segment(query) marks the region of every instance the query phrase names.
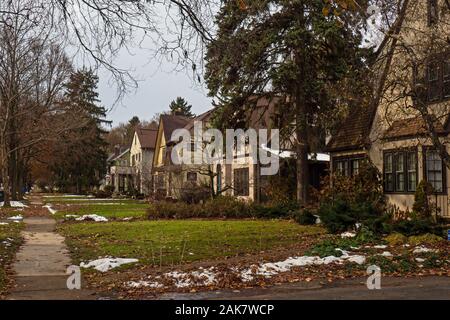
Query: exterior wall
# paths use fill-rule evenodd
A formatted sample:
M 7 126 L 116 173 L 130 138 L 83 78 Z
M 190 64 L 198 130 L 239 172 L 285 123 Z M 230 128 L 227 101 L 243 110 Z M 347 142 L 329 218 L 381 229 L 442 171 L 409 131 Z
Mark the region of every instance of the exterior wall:
M 148 195 L 152 190 L 152 171 L 153 157 L 154 151 L 150 149 L 143 149 L 139 140 L 137 133 L 135 133 L 130 150 L 130 163 L 133 169 L 134 179 L 134 185 L 137 190 L 141 193 Z

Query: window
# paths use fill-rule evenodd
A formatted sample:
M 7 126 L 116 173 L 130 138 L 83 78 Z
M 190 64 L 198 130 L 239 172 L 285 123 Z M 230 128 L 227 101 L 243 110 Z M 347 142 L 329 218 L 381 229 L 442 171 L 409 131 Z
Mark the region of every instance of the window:
M 384 172 L 384 188 L 386 192 L 393 192 L 408 193 L 415 192 L 417 185 L 417 149 L 412 149 L 410 150 L 401 150 L 385 151 L 384 154 L 383 164 Z
M 444 169 L 443 162 L 440 157 L 437 151 L 428 149 L 430 150 L 426 150 L 425 161 L 425 173 L 427 181 L 431 184 L 435 191 L 435 192 L 440 193 L 444 192 L 444 181 L 445 183 L 444 174 Z
M 249 169 L 247 168 L 241 168 L 239 169 L 234 169 L 233 173 L 234 177 L 234 195 L 237 196 L 249 196 Z
M 340 175 L 345 176 L 353 176 L 358 174 L 360 170 L 362 162 L 365 160 L 365 155 L 356 155 L 358 156 L 341 157 L 333 159 L 334 168 L 334 172 Z
M 444 62 L 443 69 L 443 94 L 444 98 L 450 98 L 450 57 Z
M 438 4 L 438 0 L 428 0 L 428 25 L 430 26 L 438 22 L 439 16 L 438 17 L 439 11 Z
M 197 173 L 195 172 L 188 172 L 187 175 L 187 181 L 194 182 L 198 181 L 197 180 Z
M 440 100 L 440 94 L 439 73 L 439 65 L 437 62 L 433 62 L 429 64 L 428 69 L 428 102 L 432 102 Z

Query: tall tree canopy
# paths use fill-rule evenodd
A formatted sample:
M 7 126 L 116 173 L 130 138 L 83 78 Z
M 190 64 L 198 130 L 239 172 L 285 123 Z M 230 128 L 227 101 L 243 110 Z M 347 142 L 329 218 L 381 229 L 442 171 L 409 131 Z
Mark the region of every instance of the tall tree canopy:
M 99 103 L 97 88 L 98 78 L 92 70 L 82 69 L 73 73 L 70 77 L 62 103 L 68 106 L 68 112 L 64 117 L 69 117 L 83 125 L 78 128 L 67 132 L 63 134 L 55 145 L 53 157 L 54 161 L 52 167 L 54 172 L 57 177 L 57 185 L 63 190 L 74 189 L 78 193 L 96 186 L 106 170 L 106 160 L 107 156 L 106 151 L 107 144 L 104 138 L 106 132 L 103 126 L 109 122 L 105 120 L 106 114 L 106 110 Z
M 188 103 L 185 99 L 181 97 L 177 97 L 176 99 L 171 102 L 169 106 L 171 114 L 184 116 L 188 117 L 192 117 L 195 116 L 191 111 L 192 106 L 188 104 Z
M 226 1 L 217 17 L 218 30 L 216 39 L 208 46 L 206 72 L 206 78 L 210 94 L 217 99 L 221 123 L 228 125 L 238 123 L 252 106 L 249 100 L 252 96 L 282 97 L 279 107 L 286 120 L 283 132 L 284 137 L 295 137 L 295 149 L 297 156 L 297 196 L 299 200 L 306 200 L 308 183 L 307 156 L 308 152 L 314 151 L 310 143 L 311 131 L 319 129 L 328 129 L 342 110 L 351 105 L 361 102 L 361 94 L 366 88 L 361 88 L 364 83 L 360 80 L 366 69 L 366 61 L 371 50 L 361 48 L 365 19 L 365 10 L 343 10 L 334 2 L 329 3 L 330 10 L 324 12 L 324 0 L 247 0 L 245 10 L 235 1 Z

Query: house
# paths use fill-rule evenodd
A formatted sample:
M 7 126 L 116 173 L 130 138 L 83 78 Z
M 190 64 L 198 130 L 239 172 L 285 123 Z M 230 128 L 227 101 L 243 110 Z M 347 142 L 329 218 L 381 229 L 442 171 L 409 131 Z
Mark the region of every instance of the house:
M 391 31 L 390 36 L 386 37 L 378 51 L 378 58 L 373 68 L 379 72 L 374 87 L 374 98 L 367 106 L 355 111 L 346 119 L 337 134 L 333 136 L 327 147 L 331 155 L 331 172 L 346 175 L 353 175 L 357 173 L 362 161 L 370 160 L 382 174 L 385 194 L 390 203 L 402 210 L 411 210 L 418 183 L 423 180 L 428 181 L 433 187 L 435 193 L 433 199 L 438 209 L 436 213 L 446 217 L 450 217 L 449 198 L 450 177 L 448 170 L 435 146 L 438 140 L 449 153 L 450 70 L 450 47 L 448 42 L 449 36 L 450 6 L 447 0 L 410 0 L 402 9 L 405 14 L 403 19 L 401 14 Z M 430 135 L 430 126 L 434 127 L 434 135 Z
M 179 198 L 181 191 L 189 185 L 194 186 L 207 185 L 209 178 L 208 173 L 208 169 L 205 165 L 199 164 L 175 164 L 171 156 L 174 147 L 179 141 L 172 141 L 172 135 L 175 130 L 180 129 L 185 129 L 193 135 L 194 125 L 195 121 L 200 121 L 205 124 L 208 122 L 213 110 L 211 110 L 193 118 L 189 118 L 178 115 L 162 115 L 160 119 L 153 162 L 153 170 L 154 190 L 157 198 Z M 192 151 L 192 157 L 196 154 Z M 182 157 L 182 154 L 177 155 Z
M 114 153 L 109 156 L 107 160 L 107 172 L 103 188 L 106 186 L 112 186 L 114 192 L 121 193 L 131 190 L 133 185 L 133 173 L 132 169 L 130 165 L 130 148 L 124 148 L 119 146 L 115 146 Z
M 246 143 L 243 150 L 234 149 L 233 154 L 233 160 L 231 164 L 227 164 L 224 159 L 221 161 L 217 161 L 215 168 L 216 176 L 215 185 L 216 191 L 224 190 L 223 194 L 232 195 L 246 201 L 265 202 L 269 197 L 269 191 L 273 188 L 271 179 L 274 177 L 261 174 L 264 167 L 259 160 L 255 163 L 251 157 L 252 149 L 252 145 Z M 271 129 L 280 129 L 280 135 L 286 121 L 279 110 L 280 97 L 267 98 L 265 97 L 256 97 L 250 99 L 255 99 L 253 106 L 248 113 L 245 123 L 244 129 L 252 128 L 256 130 L 263 129 L 267 129 L 269 134 Z M 279 161 L 279 169 L 276 175 L 285 186 L 289 184 L 292 193 L 290 196 L 295 197 L 296 183 L 295 177 L 296 173 L 296 168 L 295 154 L 293 151 L 293 143 L 294 139 L 284 139 L 284 141 L 280 141 L 280 150 L 275 150 L 270 147 L 270 139 L 268 136 L 268 145 L 265 145 L 258 141 L 256 153 L 262 151 L 266 152 Z M 328 172 L 329 162 L 329 155 L 321 154 L 309 154 L 309 171 L 310 185 L 315 188 L 319 189 L 321 178 Z
M 130 165 L 132 169 L 134 179 L 133 180 L 134 189 L 143 194 L 148 195 L 153 191 L 152 168 L 153 158 L 155 151 L 156 139 L 158 131 L 156 129 L 140 128 L 136 128 L 129 152 Z

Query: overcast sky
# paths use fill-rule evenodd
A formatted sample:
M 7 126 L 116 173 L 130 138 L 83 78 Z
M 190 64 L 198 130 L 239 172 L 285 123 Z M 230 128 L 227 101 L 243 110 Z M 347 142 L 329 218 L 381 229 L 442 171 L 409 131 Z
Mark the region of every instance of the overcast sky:
M 194 84 L 190 76 L 184 71 L 179 72 L 173 71 L 174 64 L 168 61 L 161 63 L 154 59 L 150 59 L 151 55 L 148 50 L 136 48 L 130 53 L 123 49 L 115 63 L 122 68 L 132 69 L 132 73 L 136 79 L 140 80 L 138 84 L 139 87 L 134 92 L 127 95 L 108 114 L 108 119 L 113 121 L 113 127 L 121 122 L 126 122 L 132 117 L 136 115 L 142 120 L 150 120 L 154 114 L 168 110 L 168 104 L 178 96 L 185 98 L 191 105 L 194 113 L 199 114 L 211 108 L 211 98 L 207 98 L 207 90 Z M 110 74 L 99 71 L 99 92 L 102 105 L 109 109 L 112 108 L 117 97 L 116 87 L 114 83 L 110 83 Z

